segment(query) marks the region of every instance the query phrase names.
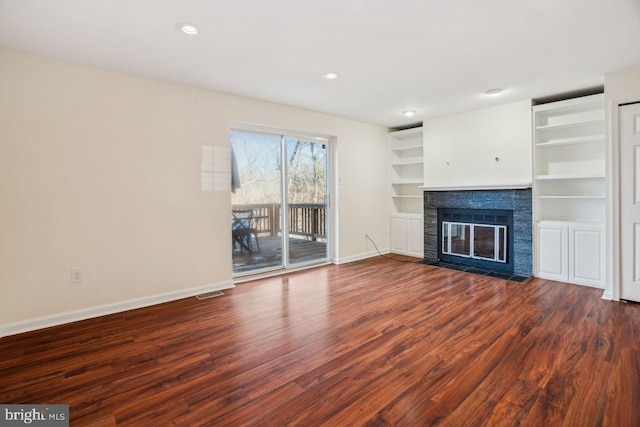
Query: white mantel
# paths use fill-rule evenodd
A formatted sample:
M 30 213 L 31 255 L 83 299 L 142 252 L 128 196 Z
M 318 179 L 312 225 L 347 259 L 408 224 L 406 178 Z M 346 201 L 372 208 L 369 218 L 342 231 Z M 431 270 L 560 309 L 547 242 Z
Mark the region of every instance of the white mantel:
M 484 190 L 497 190 L 528 189 L 532 187 L 532 183 L 525 183 L 521 184 L 511 184 L 489 185 L 478 185 L 462 186 L 458 186 L 436 187 L 424 186 L 418 187 L 424 191 L 461 191 Z

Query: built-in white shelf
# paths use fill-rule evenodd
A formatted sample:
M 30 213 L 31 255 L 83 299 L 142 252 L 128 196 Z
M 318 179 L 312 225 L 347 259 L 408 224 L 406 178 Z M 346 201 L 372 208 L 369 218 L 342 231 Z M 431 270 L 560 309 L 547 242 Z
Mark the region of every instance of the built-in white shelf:
M 605 134 L 600 134 L 598 135 L 590 135 L 577 137 L 563 138 L 535 144 L 538 147 L 551 147 L 560 146 L 581 144 L 600 143 L 604 143 L 605 139 Z
M 414 150 L 420 149 L 424 148 L 422 144 L 418 145 L 413 145 L 403 146 L 399 147 L 391 148 L 391 151 L 398 152 Z
M 539 126 L 536 126 L 535 129 L 541 131 L 559 129 L 563 128 L 580 127 L 587 125 L 594 124 L 604 124 L 604 118 L 599 119 L 594 119 L 586 120 L 574 121 L 563 123 L 552 124 Z
M 392 180 L 391 183 L 393 185 L 421 185 L 424 181 L 420 178 L 416 178 L 412 179 L 400 179 Z
M 605 222 L 598 220 L 588 219 L 584 219 L 576 220 L 577 221 L 555 220 L 548 220 L 542 221 L 536 224 L 557 225 L 563 226 L 569 224 L 574 225 L 603 226 Z
M 421 258 L 424 256 L 423 245 L 423 231 L 424 227 L 423 210 L 423 194 L 419 187 L 424 184 L 423 149 L 423 131 L 421 127 L 392 132 L 389 135 L 389 165 L 391 195 L 390 200 L 390 252 Z
M 605 178 L 604 173 L 586 173 L 584 174 L 570 174 L 562 175 L 558 174 L 540 175 L 536 175 L 535 178 L 537 180 L 562 180 L 585 179 L 601 179 Z
M 410 157 L 412 158 L 408 158 L 396 160 L 392 162 L 392 166 L 396 166 L 413 165 L 418 164 L 422 165 L 423 163 L 423 158 L 421 157 Z
M 423 209 L 422 202 L 422 192 L 418 187 L 424 183 L 423 175 L 424 171 L 423 140 L 423 133 L 421 127 L 392 132 L 389 135 L 389 152 L 391 199 L 391 214 L 422 214 Z
M 603 195 L 592 195 L 594 196 L 588 195 L 581 196 L 575 195 L 549 195 L 545 196 L 536 196 L 536 198 L 543 199 L 603 199 L 606 197 Z
M 534 201 L 533 210 L 536 227 L 534 242 L 534 274 L 539 277 L 592 286 L 602 287 L 604 283 L 604 228 L 606 199 L 605 192 L 605 133 L 604 94 L 600 94 L 534 106 L 532 118 L 534 125 L 534 182 L 533 191 Z

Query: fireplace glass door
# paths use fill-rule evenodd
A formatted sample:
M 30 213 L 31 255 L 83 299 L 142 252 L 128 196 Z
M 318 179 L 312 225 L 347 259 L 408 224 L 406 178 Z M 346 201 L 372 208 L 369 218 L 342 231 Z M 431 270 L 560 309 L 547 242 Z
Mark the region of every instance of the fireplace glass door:
M 468 224 L 454 223 L 444 223 L 451 225 L 448 227 L 443 227 L 443 253 L 467 257 L 470 257 L 471 239 L 470 227 Z
M 507 256 L 506 252 L 507 242 L 506 226 L 500 225 L 472 224 L 442 221 L 442 253 L 457 256 L 497 262 L 506 263 Z

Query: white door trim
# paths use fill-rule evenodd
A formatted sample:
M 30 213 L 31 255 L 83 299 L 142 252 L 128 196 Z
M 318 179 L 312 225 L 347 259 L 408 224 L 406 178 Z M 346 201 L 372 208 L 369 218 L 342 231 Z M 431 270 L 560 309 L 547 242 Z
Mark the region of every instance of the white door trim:
M 620 116 L 619 109 L 626 104 L 640 102 L 640 98 L 636 96 L 628 98 L 609 100 L 607 104 L 608 117 L 607 122 L 608 161 L 606 165 L 606 183 L 608 205 L 606 207 L 606 284 L 602 299 L 619 301 L 621 290 L 621 231 L 620 216 L 621 212 L 620 205 L 620 166 L 621 162 L 620 155 L 620 148 L 621 144 L 619 124 Z

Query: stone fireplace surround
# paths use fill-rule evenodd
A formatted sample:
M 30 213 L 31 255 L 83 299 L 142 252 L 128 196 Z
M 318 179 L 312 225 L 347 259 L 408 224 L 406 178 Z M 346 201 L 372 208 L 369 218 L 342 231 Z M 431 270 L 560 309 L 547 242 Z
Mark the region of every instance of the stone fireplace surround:
M 532 222 L 532 198 L 531 189 L 452 190 L 424 191 L 424 254 L 425 262 L 434 263 L 438 261 L 438 239 L 437 208 L 467 209 L 500 209 L 513 211 L 513 274 L 527 277 L 532 275 L 532 255 L 533 251 Z

